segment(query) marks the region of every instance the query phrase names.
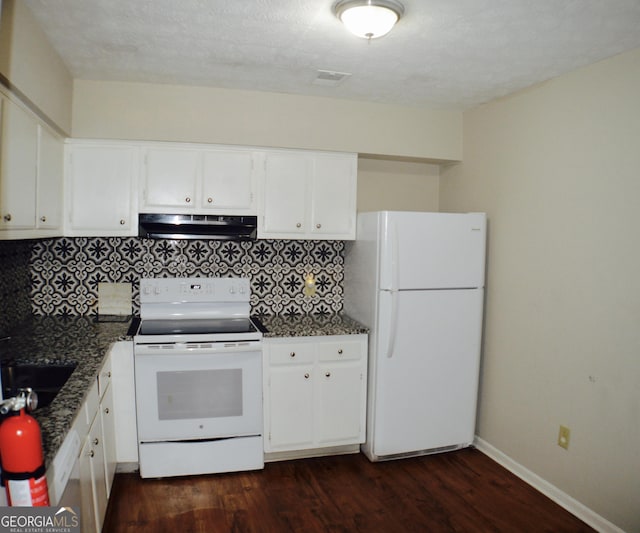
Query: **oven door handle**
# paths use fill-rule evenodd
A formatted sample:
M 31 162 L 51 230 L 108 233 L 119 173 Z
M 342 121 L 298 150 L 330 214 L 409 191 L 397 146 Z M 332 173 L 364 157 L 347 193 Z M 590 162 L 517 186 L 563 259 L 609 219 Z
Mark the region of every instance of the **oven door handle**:
M 176 343 L 139 343 L 135 344 L 134 352 L 136 356 L 143 355 L 159 356 L 162 355 L 178 355 L 179 353 L 198 354 L 224 354 L 261 351 L 263 344 L 259 341 L 233 341 L 231 342 L 198 342 Z

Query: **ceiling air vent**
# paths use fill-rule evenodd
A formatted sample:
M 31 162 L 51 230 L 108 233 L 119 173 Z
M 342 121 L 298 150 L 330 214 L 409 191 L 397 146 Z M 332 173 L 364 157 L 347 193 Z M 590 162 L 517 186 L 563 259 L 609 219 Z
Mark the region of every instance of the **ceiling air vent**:
M 316 77 L 312 83 L 316 85 L 327 86 L 336 87 L 346 79 L 351 76 L 351 73 L 346 73 L 333 71 L 323 70 L 318 70 Z

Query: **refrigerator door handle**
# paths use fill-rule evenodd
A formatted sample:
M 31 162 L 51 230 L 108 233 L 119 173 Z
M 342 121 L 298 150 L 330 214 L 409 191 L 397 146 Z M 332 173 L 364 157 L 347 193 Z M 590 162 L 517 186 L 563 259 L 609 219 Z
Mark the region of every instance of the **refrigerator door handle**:
M 387 351 L 387 358 L 392 358 L 394 353 L 396 338 L 397 331 L 398 305 L 398 292 L 394 290 L 390 291 L 389 292 L 391 299 L 391 315 L 389 335 Z
M 394 220 L 390 220 L 389 224 L 391 247 L 391 291 L 397 291 L 399 288 L 399 264 L 398 235 L 398 229 Z

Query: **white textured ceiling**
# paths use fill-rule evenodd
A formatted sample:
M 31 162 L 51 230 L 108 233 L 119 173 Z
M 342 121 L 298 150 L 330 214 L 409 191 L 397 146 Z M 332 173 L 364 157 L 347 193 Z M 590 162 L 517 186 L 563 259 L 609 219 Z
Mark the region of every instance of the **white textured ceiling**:
M 333 0 L 24 0 L 75 78 L 199 85 L 320 96 L 443 108 L 468 108 L 640 45 L 640 0 L 403 0 L 405 15 L 389 35 L 370 42 L 350 35 L 332 13 Z M 353 74 L 335 88 L 312 84 L 319 69 Z

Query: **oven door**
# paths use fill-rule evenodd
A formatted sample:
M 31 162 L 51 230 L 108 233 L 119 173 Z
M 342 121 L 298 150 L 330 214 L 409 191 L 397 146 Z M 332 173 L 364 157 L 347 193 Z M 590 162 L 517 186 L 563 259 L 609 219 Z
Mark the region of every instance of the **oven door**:
M 248 342 L 137 344 L 135 348 L 135 372 L 138 437 L 140 442 L 177 441 L 223 438 L 250 435 L 260 435 L 262 431 L 262 354 L 260 340 Z

